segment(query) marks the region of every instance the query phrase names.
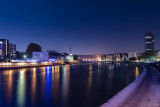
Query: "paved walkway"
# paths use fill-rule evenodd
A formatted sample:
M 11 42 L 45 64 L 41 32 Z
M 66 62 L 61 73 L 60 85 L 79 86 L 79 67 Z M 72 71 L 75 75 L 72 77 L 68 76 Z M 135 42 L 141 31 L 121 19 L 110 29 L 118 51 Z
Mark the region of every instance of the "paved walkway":
M 147 72 L 142 74 L 143 76 L 139 79 L 136 81 L 132 83 L 127 87 L 110 100 L 109 99 L 108 103 L 103 104 L 102 107 L 160 107 L 160 83 L 158 83 L 157 79 L 159 78 L 159 74 L 157 73 L 155 69 L 150 67 L 150 68 L 144 70 L 147 70 L 143 72 Z M 132 87 L 134 86 L 135 88 Z

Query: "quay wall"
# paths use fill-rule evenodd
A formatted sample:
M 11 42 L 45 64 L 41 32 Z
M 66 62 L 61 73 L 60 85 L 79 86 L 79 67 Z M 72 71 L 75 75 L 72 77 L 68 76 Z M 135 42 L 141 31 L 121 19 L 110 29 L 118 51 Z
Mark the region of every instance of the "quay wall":
M 135 79 L 137 80 L 135 80 L 123 89 L 109 100 L 107 102 L 100 106 L 101 107 L 118 107 L 118 105 L 122 102 L 127 98 L 128 98 L 129 94 L 133 92 L 139 85 L 140 83 L 141 85 L 141 83 L 145 77 L 147 73 L 147 69 L 144 67 L 143 66 L 143 71 L 140 75 L 140 76 Z

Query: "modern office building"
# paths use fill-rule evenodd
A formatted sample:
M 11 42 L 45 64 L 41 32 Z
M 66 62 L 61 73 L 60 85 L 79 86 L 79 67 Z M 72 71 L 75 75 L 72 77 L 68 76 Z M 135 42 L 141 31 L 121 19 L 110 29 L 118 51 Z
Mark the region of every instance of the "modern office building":
M 145 34 L 145 52 L 154 52 L 154 36 L 151 32 L 147 31 Z
M 9 58 L 12 59 L 16 59 L 16 44 L 9 43 Z
M 137 52 L 133 51 L 131 52 L 129 52 L 128 55 L 128 59 L 131 58 L 137 58 Z
M 16 45 L 11 43 L 10 44 L 8 39 L 0 39 L 0 58 L 1 60 L 5 60 L 7 58 L 11 59 L 15 59 L 16 57 Z
M 8 57 L 9 53 L 9 40 L 7 39 L 0 39 L 0 59 L 3 60 L 7 57 Z

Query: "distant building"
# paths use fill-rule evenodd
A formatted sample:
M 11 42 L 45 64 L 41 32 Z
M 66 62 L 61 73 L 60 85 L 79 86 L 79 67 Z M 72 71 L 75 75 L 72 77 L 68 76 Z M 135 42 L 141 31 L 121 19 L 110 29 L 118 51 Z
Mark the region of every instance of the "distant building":
M 47 52 L 34 52 L 32 53 L 33 59 L 39 60 L 42 61 L 54 60 L 55 61 L 61 61 L 62 59 L 61 55 L 62 57 L 61 53 L 59 53 L 55 51 L 47 50 Z M 65 57 L 65 55 L 62 56 Z M 63 57 L 63 59 L 64 59 L 64 58 Z
M 48 54 L 49 54 L 49 58 L 57 59 L 61 59 L 61 53 L 56 52 L 58 51 L 51 50 L 47 50 Z
M 12 59 L 16 59 L 16 45 L 11 43 L 9 43 L 9 58 Z
M 147 31 L 145 34 L 145 52 L 154 52 L 154 36 L 151 32 Z
M 129 52 L 128 55 L 128 59 L 131 58 L 137 58 L 137 52 L 133 51 L 131 52 Z
M 115 59 L 115 55 L 113 54 L 107 54 L 106 57 L 106 61 L 114 61 Z
M 42 61 L 48 61 L 49 59 L 49 53 L 47 52 L 34 52 L 32 53 L 33 59 L 34 59 Z
M 68 62 L 72 62 L 74 60 L 73 55 L 69 54 L 71 55 L 67 55 L 65 58 L 65 61 Z
M 128 54 L 127 53 L 123 53 L 122 55 L 122 59 L 123 63 L 125 60 L 126 62 L 128 58 Z
M 106 54 L 108 55 L 102 57 L 105 57 L 106 61 L 110 61 L 109 62 L 111 61 L 118 62 L 123 62 L 127 60 L 128 56 L 128 54 L 126 53 L 117 53 L 113 54 Z
M 156 54 L 157 61 L 160 61 L 160 50 L 156 50 L 158 51 L 155 51 L 155 56 Z

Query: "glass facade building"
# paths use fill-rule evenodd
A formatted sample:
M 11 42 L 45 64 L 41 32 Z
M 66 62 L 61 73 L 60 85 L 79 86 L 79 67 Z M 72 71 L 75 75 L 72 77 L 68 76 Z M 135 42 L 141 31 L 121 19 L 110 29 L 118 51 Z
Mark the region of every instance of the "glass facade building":
M 11 43 L 10 44 L 8 39 L 0 39 L 0 58 L 1 60 L 5 60 L 6 58 L 15 59 L 16 57 L 16 45 Z
M 9 40 L 5 39 L 0 39 L 0 59 L 4 59 L 8 56 L 9 50 Z
M 147 31 L 145 34 L 145 52 L 154 52 L 154 36 L 151 32 Z

